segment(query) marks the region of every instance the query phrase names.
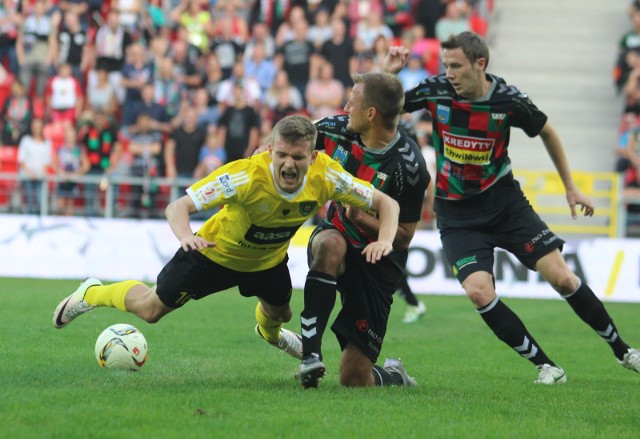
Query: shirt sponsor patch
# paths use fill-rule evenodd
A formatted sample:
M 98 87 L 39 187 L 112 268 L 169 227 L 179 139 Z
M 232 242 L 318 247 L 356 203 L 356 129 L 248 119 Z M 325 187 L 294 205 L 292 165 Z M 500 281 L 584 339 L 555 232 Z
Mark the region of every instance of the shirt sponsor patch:
M 484 165 L 489 164 L 494 144 L 494 139 L 486 139 L 452 134 L 443 130 L 444 155 L 450 160 L 454 162 L 463 164 Z
M 224 197 L 226 198 L 230 198 L 237 194 L 237 191 L 235 186 L 228 173 L 218 176 L 217 179 Z

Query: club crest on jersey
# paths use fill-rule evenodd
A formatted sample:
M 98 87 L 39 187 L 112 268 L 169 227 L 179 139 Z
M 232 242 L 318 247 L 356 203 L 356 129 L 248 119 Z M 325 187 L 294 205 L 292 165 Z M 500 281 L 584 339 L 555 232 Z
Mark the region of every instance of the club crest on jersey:
M 310 213 L 314 211 L 314 209 L 317 205 L 317 203 L 311 202 L 304 202 L 299 204 L 299 211 L 300 215 L 305 216 L 309 215 Z
M 450 115 L 450 107 L 448 107 L 438 104 L 437 107 L 437 118 L 439 122 L 444 123 L 449 123 Z
M 287 216 L 290 212 L 290 209 L 283 209 L 282 212 L 283 216 Z
M 347 152 L 342 146 L 338 146 L 335 150 L 332 157 L 335 161 L 339 162 L 343 167 L 345 163 L 347 158 L 348 153 Z

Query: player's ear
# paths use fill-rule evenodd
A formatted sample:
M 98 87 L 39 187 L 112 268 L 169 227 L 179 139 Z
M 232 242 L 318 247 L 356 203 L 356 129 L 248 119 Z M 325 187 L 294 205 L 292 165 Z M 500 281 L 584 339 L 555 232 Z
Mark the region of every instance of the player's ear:
M 317 157 L 318 153 L 318 151 L 316 150 L 314 150 L 311 155 L 311 162 L 309 163 L 313 164 L 315 161 Z

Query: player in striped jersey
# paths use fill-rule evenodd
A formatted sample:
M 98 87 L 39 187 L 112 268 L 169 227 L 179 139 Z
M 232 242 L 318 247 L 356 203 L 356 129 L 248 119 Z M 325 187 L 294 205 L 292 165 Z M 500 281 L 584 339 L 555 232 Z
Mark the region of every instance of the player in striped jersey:
M 199 299 L 237 285 L 241 295 L 260 299 L 256 308 L 257 332 L 264 340 L 297 358 L 302 358 L 300 336 L 282 328 L 282 323 L 290 320 L 291 279 L 287 265 L 287 248 L 297 229 L 310 218 L 329 200 L 337 200 L 353 207 L 378 212 L 382 229 L 377 238 L 361 249 L 363 257 L 371 265 L 390 253 L 397 228 L 399 207 L 396 201 L 373 187 L 369 182 L 353 177 L 331 158 L 313 150 L 317 130 L 308 119 L 300 116 L 289 116 L 275 126 L 269 151 L 227 164 L 191 186 L 186 195 L 170 204 L 165 211 L 168 221 L 181 246 L 158 276 L 156 285 L 150 288 L 138 281 L 126 281 L 104 286 L 96 279 L 88 279 L 72 294 L 58 305 L 53 317 L 54 327 L 62 328 L 79 315 L 99 306 L 114 307 L 134 314 L 152 324 L 191 299 Z M 189 215 L 219 206 L 225 206 L 214 215 L 194 235 L 189 222 Z
M 545 116 L 531 101 L 527 95 L 497 76 L 486 73 L 489 51 L 485 41 L 472 32 L 463 32 L 442 42 L 445 73 L 427 78 L 405 94 L 405 111 L 428 110 L 433 118 L 433 136 L 437 159 L 435 208 L 444 251 L 453 271 L 478 312 L 497 337 L 538 368 L 538 377 L 534 382 L 549 385 L 566 382 L 565 372 L 548 357 L 516 314 L 497 297 L 493 277 L 494 249 L 500 247 L 515 255 L 526 267 L 539 272 L 560 295 L 564 297 L 575 313 L 609 344 L 616 358 L 625 367 L 640 373 L 640 351 L 631 348 L 623 341 L 605 307 L 588 286 L 569 269 L 560 251 L 564 242 L 554 234 L 530 206 L 512 173 L 508 150 L 511 126 L 521 128 L 530 137 L 540 136 L 564 185 L 571 214 L 575 220 L 578 205 L 585 216 L 593 216 L 593 203 L 575 186 L 560 138 Z M 386 71 L 397 71 L 406 60 L 408 50 L 394 47 L 388 54 Z
M 304 359 L 298 370 L 302 387 L 317 387 L 319 379 L 324 376 L 325 368 L 322 358 L 321 341 L 337 296 L 336 290 L 340 291 L 342 308 L 331 328 L 336 335 L 342 350 L 340 365 L 340 383 L 345 386 L 398 385 L 415 385 L 415 380 L 406 373 L 402 362 L 397 359 L 388 359 L 381 368 L 376 363 L 384 340 L 393 295 L 401 280 L 405 269 L 409 245 L 420 219 L 424 195 L 430 179 L 422 154 L 417 145 L 398 130 L 399 118 L 404 98 L 402 86 L 396 76 L 385 73 L 370 73 L 362 75 L 353 75 L 354 86 L 344 110 L 348 115 L 325 118 L 315 123 L 319 131 L 316 148 L 323 150 L 353 175 L 371 182 L 374 186 L 398 201 L 400 208 L 398 232 L 394 241 L 394 251 L 374 265 L 367 263 L 360 255 L 361 249 L 376 239 L 380 232 L 378 219 L 366 212 L 338 201 L 330 204 L 326 219 L 312 234 L 308 247 L 310 266 L 305 285 L 305 300 L 301 318 Z

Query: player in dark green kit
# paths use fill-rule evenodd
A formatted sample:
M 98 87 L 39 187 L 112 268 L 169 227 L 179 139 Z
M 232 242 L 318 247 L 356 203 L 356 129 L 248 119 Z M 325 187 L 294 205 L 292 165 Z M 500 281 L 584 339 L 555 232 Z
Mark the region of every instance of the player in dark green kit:
M 374 264 L 367 263 L 361 254 L 362 248 L 378 235 L 378 219 L 371 213 L 339 203 L 331 203 L 326 219 L 312 234 L 308 246 L 310 267 L 304 290 L 304 308 L 301 314 L 303 361 L 299 368 L 300 382 L 306 388 L 316 386 L 326 370 L 322 361 L 321 340 L 336 299 L 336 289 L 341 292 L 341 309 L 332 327 L 341 346 L 340 383 L 345 386 L 357 387 L 376 385 L 415 385 L 415 380 L 407 374 L 402 363 L 396 359 L 388 359 L 382 367 L 375 365 L 384 340 L 393 295 L 401 280 L 405 269 L 409 245 L 421 216 L 423 198 L 430 179 L 422 154 L 417 145 L 397 129 L 404 99 L 402 85 L 395 76 L 387 73 L 369 73 L 353 76 L 354 86 L 344 109 L 347 115 L 326 118 L 316 122 L 318 133 L 316 148 L 322 150 L 338 162 L 352 175 L 372 183 L 374 187 L 398 201 L 400 208 L 398 231 L 393 244 L 394 251 Z
M 497 337 L 538 368 L 538 377 L 535 382 L 548 385 L 566 382 L 565 372 L 548 357 L 515 313 L 497 297 L 493 277 L 494 249 L 500 247 L 512 253 L 529 269 L 538 271 L 544 278 L 569 304 L 577 315 L 592 328 L 610 345 L 616 358 L 625 367 L 640 373 L 640 351 L 630 348 L 619 335 L 614 323 L 601 302 L 587 285 L 569 269 L 560 251 L 564 242 L 553 233 L 530 206 L 513 175 L 507 149 L 511 127 L 521 128 L 529 137 L 540 136 L 565 187 L 567 200 L 574 220 L 578 205 L 585 216 L 593 216 L 593 203 L 575 186 L 560 139 L 545 115 L 531 101 L 528 96 L 495 75 L 485 73 L 490 58 L 488 48 L 484 40 L 472 32 L 463 32 L 442 42 L 444 74 L 429 77 L 406 93 L 404 109 L 409 112 L 427 108 L 433 118 L 433 139 L 437 160 L 435 209 L 442 243 L 447 259 L 459 281 L 480 315 Z M 397 72 L 406 61 L 408 52 L 404 47 L 391 48 L 386 61 L 386 71 Z

